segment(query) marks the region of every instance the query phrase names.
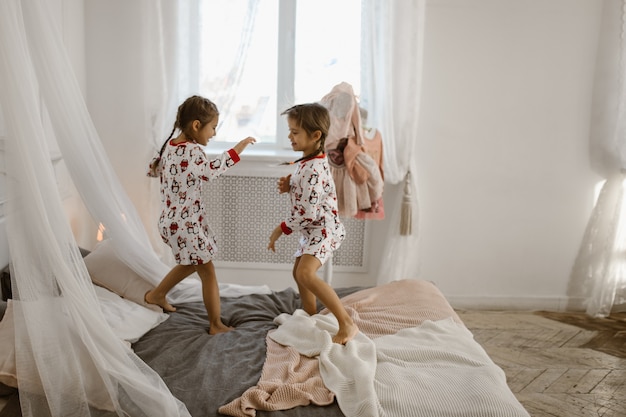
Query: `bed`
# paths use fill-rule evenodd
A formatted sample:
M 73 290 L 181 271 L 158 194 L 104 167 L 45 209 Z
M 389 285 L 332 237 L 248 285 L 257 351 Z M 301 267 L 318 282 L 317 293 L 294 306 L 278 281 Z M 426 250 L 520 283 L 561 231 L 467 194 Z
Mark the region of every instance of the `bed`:
M 324 310 L 310 317 L 300 309 L 298 293 L 291 288 L 222 298 L 223 320 L 237 330 L 216 336 L 208 336 L 206 311 L 202 302 L 191 302 L 178 305 L 178 311 L 168 315 L 152 311 L 146 315 L 145 308 L 120 297 L 128 306 L 121 310 L 115 294 L 104 289 L 98 289 L 100 299 L 110 301 L 117 317 L 107 316 L 111 323 L 119 321 L 117 330 L 139 357 L 159 373 L 173 394 L 184 402 L 193 417 L 219 416 L 300 417 L 400 416 L 529 417 L 527 413 L 508 388 L 503 371 L 492 362 L 434 284 L 424 280 L 403 280 L 372 288 L 342 288 L 336 290 L 362 332 L 344 347 L 329 341 L 337 322 Z M 8 402 L 0 417 L 20 416 L 18 392 L 3 384 L 0 391 Z M 140 320 L 137 311 L 143 313 L 141 326 L 134 330 L 124 330 L 124 322 Z

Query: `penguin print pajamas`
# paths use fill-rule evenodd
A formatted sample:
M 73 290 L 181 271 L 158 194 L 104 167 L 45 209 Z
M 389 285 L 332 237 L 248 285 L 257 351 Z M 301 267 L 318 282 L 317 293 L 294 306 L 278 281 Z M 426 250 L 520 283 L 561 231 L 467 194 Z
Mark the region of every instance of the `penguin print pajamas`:
M 202 147 L 198 143 L 184 142 L 176 145 L 170 142 L 166 149 L 166 153 L 162 159 L 163 168 L 160 172 L 161 182 L 161 197 L 164 207 L 159 220 L 159 227 L 161 238 L 172 248 L 177 265 L 200 265 L 209 262 L 217 251 L 217 244 L 216 237 L 208 222 L 202 197 L 203 184 L 216 178 L 233 166 L 241 159 L 235 150 L 231 149 L 225 152 L 213 160 L 209 160 Z
M 338 249 L 345 236 L 345 228 L 338 217 L 337 198 L 333 179 L 325 154 L 299 162 L 295 171 L 290 180 L 290 210 L 288 218 L 280 224 L 283 232 L 288 235 L 295 231 L 301 232 L 300 244 L 294 256 L 299 257 L 305 254 L 313 255 L 324 265 L 334 250 Z

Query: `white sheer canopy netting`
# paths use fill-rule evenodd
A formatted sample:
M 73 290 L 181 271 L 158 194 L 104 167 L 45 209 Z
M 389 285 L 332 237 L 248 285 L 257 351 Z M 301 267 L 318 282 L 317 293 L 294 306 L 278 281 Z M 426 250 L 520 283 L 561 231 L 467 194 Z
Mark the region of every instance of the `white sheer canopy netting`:
M 169 270 L 154 254 L 136 213 L 126 197 L 107 160 L 87 111 L 45 0 L 3 0 L 0 4 L 0 102 L 6 127 L 5 156 L 8 193 L 7 210 L 7 231 L 11 253 L 16 354 L 16 364 L 22 413 L 26 417 L 102 415 L 102 409 L 121 416 L 189 416 L 185 406 L 171 395 L 161 378 L 116 337 L 102 316 L 95 293 L 63 209 L 50 159 L 49 144 L 56 142 L 82 198 L 95 220 L 106 225 L 108 236 L 114 240 L 121 259 L 147 280 L 156 282 Z

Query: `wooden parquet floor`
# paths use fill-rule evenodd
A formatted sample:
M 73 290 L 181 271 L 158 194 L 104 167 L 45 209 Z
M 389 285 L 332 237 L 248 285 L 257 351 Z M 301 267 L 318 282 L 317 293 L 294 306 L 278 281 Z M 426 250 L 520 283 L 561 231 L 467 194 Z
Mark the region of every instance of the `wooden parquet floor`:
M 626 314 L 613 316 L 606 319 L 593 319 L 583 314 L 540 312 L 513 312 L 457 311 L 460 317 L 495 363 L 505 371 L 509 387 L 532 417 L 626 417 Z

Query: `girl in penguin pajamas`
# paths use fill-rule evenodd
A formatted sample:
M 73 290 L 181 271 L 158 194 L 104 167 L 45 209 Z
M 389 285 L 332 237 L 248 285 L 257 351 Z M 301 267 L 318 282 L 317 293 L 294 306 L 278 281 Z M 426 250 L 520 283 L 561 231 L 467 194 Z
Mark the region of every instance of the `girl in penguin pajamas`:
M 217 250 L 216 237 L 209 225 L 202 197 L 202 185 L 216 178 L 233 166 L 240 160 L 239 156 L 246 147 L 257 140 L 249 136 L 239 142 L 231 149 L 211 161 L 207 156 L 203 148 L 215 134 L 219 118 L 218 109 L 212 101 L 200 96 L 191 96 L 179 106 L 176 121 L 170 136 L 163 145 L 159 153 L 151 162 L 148 176 L 161 178 L 161 190 L 162 212 L 159 221 L 159 230 L 163 241 L 171 247 L 176 264 L 154 289 L 145 294 L 146 302 L 158 305 L 168 312 L 173 312 L 177 309 L 166 300 L 167 293 L 177 284 L 192 273 L 197 272 L 202 282 L 202 295 L 209 320 L 209 334 L 229 332 L 232 328 L 222 322 L 221 315 L 219 288 L 212 259 Z M 179 134 L 174 139 L 173 134 L 178 130 Z
M 291 206 L 287 218 L 276 227 L 271 234 L 268 249 L 275 251 L 275 243 L 282 234 L 288 235 L 295 231 L 301 234 L 300 243 L 295 255 L 293 275 L 299 290 L 303 310 L 310 315 L 317 313 L 317 298 L 336 317 L 339 327 L 338 332 L 332 337 L 333 343 L 346 344 L 357 334 L 358 328 L 342 304 L 334 289 L 317 275 L 317 271 L 330 257 L 345 238 L 345 228 L 338 215 L 335 186 L 324 150 L 324 143 L 330 127 L 330 118 L 328 110 L 318 102 L 293 106 L 281 114 L 287 115 L 289 130 L 289 137 L 294 151 L 301 151 L 303 156 L 293 163 L 296 167 L 294 174 L 278 179 L 278 193 L 289 193 Z

